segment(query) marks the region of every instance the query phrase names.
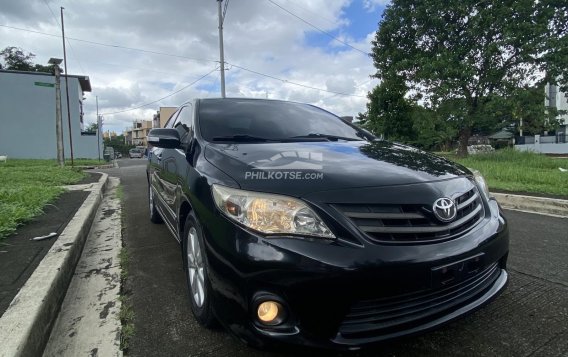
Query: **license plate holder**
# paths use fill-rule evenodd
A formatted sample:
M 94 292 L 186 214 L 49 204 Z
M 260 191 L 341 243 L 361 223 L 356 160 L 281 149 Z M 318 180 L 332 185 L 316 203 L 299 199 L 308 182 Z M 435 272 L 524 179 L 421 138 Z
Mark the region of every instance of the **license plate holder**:
M 432 288 L 441 288 L 455 284 L 465 280 L 481 272 L 485 266 L 484 258 L 485 254 L 484 253 L 480 253 L 473 256 L 448 264 L 431 268 L 431 284 Z

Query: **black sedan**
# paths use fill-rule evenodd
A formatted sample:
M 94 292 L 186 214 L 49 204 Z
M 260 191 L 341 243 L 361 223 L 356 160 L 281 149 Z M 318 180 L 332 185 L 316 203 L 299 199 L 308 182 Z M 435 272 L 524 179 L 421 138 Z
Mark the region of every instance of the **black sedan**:
M 180 106 L 162 129 L 153 129 L 147 138 L 151 146 L 148 169 L 150 219 L 156 223 L 164 221 L 181 246 L 192 311 L 196 319 L 206 327 L 218 322 L 243 341 L 259 347 L 279 342 L 320 347 L 355 349 L 385 340 L 428 330 L 474 310 L 498 295 L 507 284 L 506 266 L 509 242 L 506 220 L 480 175 L 446 160 L 407 146 L 383 141 L 330 113 L 314 106 L 291 102 L 248 99 L 199 99 Z

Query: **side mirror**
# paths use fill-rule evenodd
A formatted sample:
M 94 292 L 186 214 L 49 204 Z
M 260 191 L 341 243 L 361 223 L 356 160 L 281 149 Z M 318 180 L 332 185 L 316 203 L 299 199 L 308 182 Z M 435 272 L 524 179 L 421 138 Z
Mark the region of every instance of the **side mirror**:
M 176 129 L 168 128 L 157 128 L 150 130 L 147 137 L 147 141 L 150 145 L 161 148 L 168 148 L 175 149 L 180 147 L 180 138 L 179 133 Z

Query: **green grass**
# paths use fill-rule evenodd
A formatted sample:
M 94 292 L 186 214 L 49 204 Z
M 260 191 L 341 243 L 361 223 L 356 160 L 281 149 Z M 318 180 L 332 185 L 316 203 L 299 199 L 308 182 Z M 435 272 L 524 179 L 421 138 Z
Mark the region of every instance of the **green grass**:
M 0 163 L 0 239 L 4 238 L 14 232 L 18 226 L 42 213 L 43 207 L 57 198 L 65 190 L 59 186 L 76 183 L 86 175 L 82 172 L 74 170 L 69 167 L 60 168 L 54 160 L 26 160 L 10 159 L 5 163 Z
M 506 149 L 487 154 L 470 155 L 466 158 L 459 158 L 451 154 L 440 154 L 467 167 L 480 171 L 487 181 L 489 188 L 507 191 L 533 193 L 537 194 L 541 193 L 559 196 L 568 197 L 568 172 L 560 172 L 559 167 L 568 169 L 568 159 L 558 159 L 530 152 L 521 152 L 510 149 Z
M 120 200 L 121 204 L 123 203 L 124 199 L 124 193 L 123 188 L 121 185 L 117 187 L 116 192 L 116 197 Z
M 123 247 L 120 252 L 119 255 L 119 259 L 121 270 L 121 278 L 125 280 L 128 275 L 128 271 L 129 257 L 127 250 Z
M 134 311 L 129 293 L 125 291 L 125 286 L 129 271 L 128 267 L 130 261 L 127 249 L 123 246 L 119 254 L 119 259 L 121 271 L 121 294 L 119 298 L 121 302 L 121 308 L 119 314 L 119 319 L 121 323 L 120 347 L 122 351 L 127 351 L 130 345 L 130 341 L 134 335 L 135 331 L 134 324 Z
M 119 318 L 121 322 L 122 326 L 120 338 L 120 349 L 124 351 L 129 348 L 131 338 L 134 336 L 135 331 L 133 322 L 134 316 L 134 312 L 130 298 L 122 294 L 119 298 L 121 302 L 121 309 L 119 313 Z

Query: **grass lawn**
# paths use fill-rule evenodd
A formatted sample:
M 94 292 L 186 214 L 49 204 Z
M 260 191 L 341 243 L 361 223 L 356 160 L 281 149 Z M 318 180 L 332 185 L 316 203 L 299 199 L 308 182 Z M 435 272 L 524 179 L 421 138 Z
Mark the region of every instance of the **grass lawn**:
M 437 154 L 457 162 L 469 168 L 475 169 L 481 172 L 485 178 L 490 189 L 518 192 L 539 193 L 568 197 L 568 172 L 560 172 L 559 167 L 568 169 L 568 159 L 558 159 L 539 154 L 528 152 L 521 152 L 510 149 L 506 149 L 487 154 L 470 155 L 466 158 L 458 158 L 451 154 Z
M 86 175 L 82 172 L 74 170 L 69 167 L 59 168 L 55 160 L 27 160 L 10 159 L 5 163 L 0 163 L 0 239 L 4 238 L 15 231 L 18 225 L 27 221 L 40 214 L 44 206 L 58 197 L 64 190 L 58 186 L 76 183 Z

